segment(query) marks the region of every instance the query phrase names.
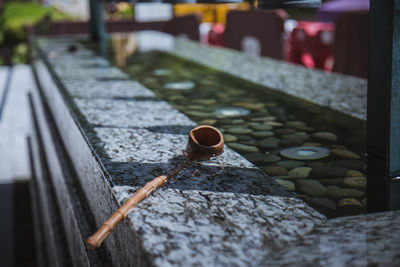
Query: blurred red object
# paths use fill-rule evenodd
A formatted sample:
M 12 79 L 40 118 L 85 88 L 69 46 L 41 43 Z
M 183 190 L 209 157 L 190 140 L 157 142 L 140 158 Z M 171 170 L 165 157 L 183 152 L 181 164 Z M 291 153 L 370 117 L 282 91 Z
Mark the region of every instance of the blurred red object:
M 225 29 L 225 25 L 221 23 L 217 23 L 213 25 L 212 26 L 208 35 L 208 44 L 214 45 L 217 46 L 222 46 L 224 45 L 224 41 L 223 37 Z
M 318 68 L 330 71 L 332 67 L 330 63 L 333 56 L 334 35 L 335 25 L 330 23 L 299 21 L 289 37 L 289 50 L 287 59 L 291 62 L 301 64 L 310 68 Z

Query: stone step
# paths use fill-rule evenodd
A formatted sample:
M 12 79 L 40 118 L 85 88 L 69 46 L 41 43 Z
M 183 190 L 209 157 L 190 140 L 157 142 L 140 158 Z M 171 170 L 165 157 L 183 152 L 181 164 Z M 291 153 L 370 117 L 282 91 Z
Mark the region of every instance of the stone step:
M 30 88 L 34 83 L 31 74 L 31 70 L 29 66 L 25 65 L 17 65 L 12 68 L 1 68 L 0 71 L 0 158 L 5 160 L 0 160 L 0 183 L 11 183 L 15 178 L 26 179 L 30 177 L 28 162 L 26 139 L 29 133 L 29 119 L 28 106 L 26 94 Z
M 43 102 L 42 93 L 39 88 L 34 88 L 31 92 L 29 96 L 33 126 L 32 142 L 33 151 L 37 151 L 32 157 L 32 161 L 34 165 L 34 183 L 36 186 L 33 194 L 38 196 L 36 202 L 41 214 L 37 220 L 42 222 L 38 227 L 46 226 L 44 233 L 44 243 L 50 250 L 46 254 L 48 262 L 62 266 L 70 266 L 70 264 L 77 266 L 85 265 L 88 266 L 109 266 L 110 262 L 108 254 L 102 249 L 95 251 L 86 251 L 85 242 L 91 231 L 90 229 L 95 228 L 92 215 L 86 203 L 86 200 L 76 180 L 76 174 L 55 125 L 49 110 L 47 104 Z M 60 250 L 51 251 L 52 246 L 60 246 Z

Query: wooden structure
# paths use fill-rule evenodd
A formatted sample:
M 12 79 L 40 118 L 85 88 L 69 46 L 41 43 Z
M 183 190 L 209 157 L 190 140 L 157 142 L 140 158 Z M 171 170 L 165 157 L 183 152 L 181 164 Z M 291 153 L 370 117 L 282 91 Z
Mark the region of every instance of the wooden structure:
M 260 55 L 277 59 L 283 59 L 283 42 L 282 37 L 284 30 L 284 23 L 288 16 L 284 11 L 270 11 L 249 10 L 245 11 L 232 11 L 227 14 L 227 23 L 224 35 L 224 45 L 229 48 L 235 49 L 240 51 L 243 50 L 243 41 L 247 36 L 257 39 L 260 45 Z M 268 27 L 263 26 L 268 24 Z

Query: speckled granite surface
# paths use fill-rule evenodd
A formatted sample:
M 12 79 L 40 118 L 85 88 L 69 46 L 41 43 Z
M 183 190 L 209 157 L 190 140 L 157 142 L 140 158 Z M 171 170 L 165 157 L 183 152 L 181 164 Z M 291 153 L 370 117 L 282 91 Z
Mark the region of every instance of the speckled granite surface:
M 145 252 L 156 266 L 167 266 L 171 265 L 192 266 L 228 265 L 237 266 L 259 266 L 265 256 L 273 254 L 278 249 L 306 234 L 327 219 L 298 199 L 297 199 L 235 152 L 227 148 L 223 155 L 210 160 L 196 163 L 181 173 L 176 178 L 143 202 L 129 214 L 132 229 L 138 237 Z M 109 177 L 109 182 L 115 199 L 121 204 L 141 186 L 154 177 L 166 172 L 182 161 L 182 151 L 185 147 L 189 130 L 195 126 L 187 117 L 175 110 L 168 104 L 153 97 L 153 93 L 134 81 L 128 81 L 123 73 L 103 62 L 80 45 L 78 52 L 73 55 L 65 51 L 70 41 L 42 44 L 54 71 L 66 91 L 77 115 L 82 121 L 86 133 Z M 111 86 L 104 85 L 105 76 L 108 84 L 114 79 Z M 98 63 L 88 67 L 92 59 Z
M 352 263 L 365 260 L 366 255 L 362 249 L 348 247 L 353 253 L 353 258 L 348 258 L 351 252 L 341 254 L 319 246 L 317 240 L 328 240 L 328 247 L 346 247 L 340 235 L 348 236 L 348 240 L 361 240 L 356 246 L 368 246 L 369 239 L 362 243 L 365 236 L 358 218 L 345 218 L 332 220 L 325 224 L 326 219 L 303 202 L 295 198 L 235 152 L 227 148 L 223 155 L 208 161 L 199 162 L 178 175 L 173 181 L 155 192 L 129 214 L 130 229 L 134 234 L 144 255 L 140 253 L 134 257 L 144 257 L 148 260 L 135 259 L 136 262 L 159 266 L 260 266 L 291 265 L 311 262 L 322 265 L 326 262 Z M 114 199 L 120 205 L 141 186 L 147 181 L 174 167 L 181 159 L 188 132 L 194 125 L 192 121 L 169 106 L 166 102 L 155 99 L 153 93 L 136 82 L 128 80 L 126 75 L 72 39 L 48 39 L 37 42 L 51 66 L 56 79 L 61 83 L 70 104 L 98 160 Z M 394 242 L 395 237 L 379 232 L 391 219 L 379 219 L 375 224 L 367 223 L 372 232 L 377 233 L 377 252 L 371 255 L 372 262 L 380 262 L 380 251 L 393 261 L 398 259 L 399 253 L 391 248 L 387 249 L 385 244 Z M 67 53 L 67 47 L 74 43 L 79 49 L 75 54 Z M 324 252 L 322 259 L 318 251 L 320 247 Z M 361 218 L 372 218 L 376 215 L 369 215 Z M 181 47 L 186 41 L 178 40 Z M 188 47 L 194 46 L 192 42 L 187 42 Z M 120 236 L 118 227 L 114 234 Z M 104 213 L 110 212 L 104 207 Z M 119 248 L 110 246 L 110 250 Z M 103 222 L 97 221 L 98 226 Z
M 182 39 L 176 39 L 176 46 L 168 52 L 181 57 L 225 72 L 230 74 L 294 96 L 299 97 L 320 105 L 329 107 L 361 119 L 366 120 L 367 102 L 367 80 L 355 77 L 334 73 L 327 73 L 317 70 L 310 70 L 298 65 L 292 64 L 277 60 L 246 55 L 237 51 L 215 47 L 211 49 L 194 42 L 189 42 Z
M 282 250 L 271 258 L 265 259 L 269 266 L 281 265 L 288 266 L 396 266 L 400 266 L 400 211 L 388 212 L 332 219 L 325 224 L 317 227 L 312 233 L 306 236 Z

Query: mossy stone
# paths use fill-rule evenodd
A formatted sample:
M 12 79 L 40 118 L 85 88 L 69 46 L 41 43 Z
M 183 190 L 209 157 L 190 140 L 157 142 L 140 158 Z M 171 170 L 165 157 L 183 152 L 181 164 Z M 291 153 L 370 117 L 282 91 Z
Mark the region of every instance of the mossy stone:
M 275 179 L 276 183 L 277 181 L 278 183 L 289 191 L 294 191 L 295 189 L 295 185 L 292 181 L 280 179 Z
M 336 166 L 323 166 L 325 167 L 321 167 L 313 168 L 313 169 L 310 174 L 310 177 L 317 178 L 327 179 L 331 178 L 335 178 L 344 177 L 345 174 L 347 170 L 345 168 Z
M 237 143 L 229 143 L 228 146 L 235 150 L 242 152 L 257 152 L 259 151 L 257 147 L 255 146 L 246 145 Z
M 298 167 L 293 169 L 292 169 L 288 172 L 289 176 L 290 176 L 294 179 L 303 179 L 307 178 L 312 169 L 313 168 L 307 167 Z
M 288 174 L 288 172 L 284 167 L 278 166 L 265 166 L 260 168 L 269 175 L 272 176 L 284 176 Z
M 331 154 L 338 157 L 353 159 L 358 159 L 362 158 L 356 153 L 345 149 L 335 148 L 333 149 L 331 149 Z
M 322 196 L 326 193 L 326 188 L 319 182 L 315 180 L 309 179 L 301 179 L 296 181 L 296 190 L 301 193 L 309 196 L 314 197 Z
M 227 134 L 224 134 L 224 141 L 227 142 L 234 142 L 238 140 L 238 138 L 236 136 Z
M 367 180 L 366 177 L 347 177 L 349 178 L 345 178 L 342 183 L 344 185 L 342 186 L 353 188 L 362 189 L 366 189 L 367 184 Z
M 330 198 L 335 200 L 339 200 L 345 198 L 353 198 L 360 199 L 364 197 L 365 195 L 365 193 L 364 192 L 357 189 L 347 188 L 342 188 L 335 185 L 331 185 L 333 186 L 327 186 L 326 189 L 327 189 L 325 195 L 326 196 Z
M 275 165 L 283 167 L 289 170 L 294 168 L 299 167 L 305 166 L 305 163 L 300 161 L 288 160 L 282 160 L 284 161 L 280 161 Z

